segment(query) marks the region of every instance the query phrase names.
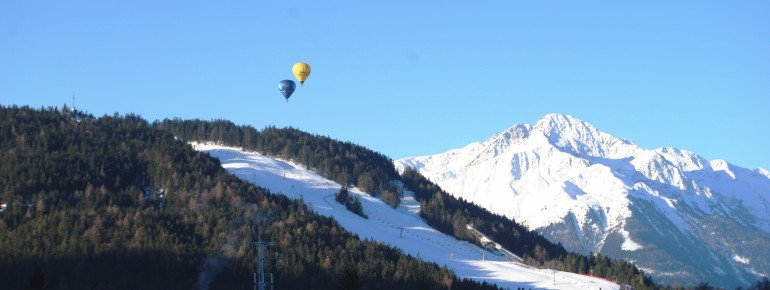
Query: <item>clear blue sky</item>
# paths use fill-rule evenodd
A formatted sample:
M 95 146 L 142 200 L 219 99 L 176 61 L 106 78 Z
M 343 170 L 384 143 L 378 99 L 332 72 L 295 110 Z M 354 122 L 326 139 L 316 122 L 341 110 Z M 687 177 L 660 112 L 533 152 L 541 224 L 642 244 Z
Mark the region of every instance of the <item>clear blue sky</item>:
M 75 91 L 77 107 L 97 115 L 133 112 L 152 120 L 174 117 L 210 119 L 223 118 L 261 128 L 267 125 L 288 126 L 358 143 L 396 158 L 437 153 L 484 139 L 517 123 L 532 123 L 547 113 L 571 114 L 615 136 L 632 140 L 646 149 L 668 146 L 694 151 L 709 159 L 725 159 L 740 166 L 770 168 L 770 1 L 502 1 L 498 2 L 466 1 L 33 1 L 0 0 L 0 104 L 62 106 Z M 314 72 L 287 104 L 277 90 L 277 81 L 293 78 L 289 68 L 298 60 L 310 63 Z

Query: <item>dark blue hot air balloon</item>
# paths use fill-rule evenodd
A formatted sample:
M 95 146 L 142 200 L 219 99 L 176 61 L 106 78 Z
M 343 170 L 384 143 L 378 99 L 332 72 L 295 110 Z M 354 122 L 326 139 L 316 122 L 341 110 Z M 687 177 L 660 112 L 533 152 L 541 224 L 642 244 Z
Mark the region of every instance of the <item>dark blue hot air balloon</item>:
M 280 80 L 278 87 L 280 91 L 285 98 L 287 102 L 290 97 L 295 90 L 296 89 L 296 85 L 294 81 L 290 80 L 282 80 L 281 82 Z

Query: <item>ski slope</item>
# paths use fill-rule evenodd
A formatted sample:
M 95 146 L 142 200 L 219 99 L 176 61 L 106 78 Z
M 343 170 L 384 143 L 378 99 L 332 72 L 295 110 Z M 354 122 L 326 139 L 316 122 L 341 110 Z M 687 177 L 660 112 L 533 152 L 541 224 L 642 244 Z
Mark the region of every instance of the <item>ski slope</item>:
M 242 179 L 295 199 L 301 199 L 318 214 L 334 218 L 345 229 L 358 235 L 362 239 L 372 239 L 401 249 L 407 254 L 453 269 L 458 277 L 493 283 L 504 288 L 516 289 L 518 287 L 537 289 L 619 289 L 620 285 L 606 280 L 572 273 L 533 268 L 525 265 L 506 261 L 506 257 L 438 232 L 425 223 L 418 215 L 420 207 L 411 192 L 405 191 L 401 204 L 398 208 L 394 209 L 377 198 L 371 196 L 355 188 L 350 188 L 350 194 L 357 194 L 369 219 L 365 219 L 354 214 L 334 200 L 334 193 L 339 189 L 340 185 L 291 162 L 273 159 L 255 152 L 249 152 L 236 148 L 204 143 L 192 143 L 194 148 L 219 159 L 226 170 Z

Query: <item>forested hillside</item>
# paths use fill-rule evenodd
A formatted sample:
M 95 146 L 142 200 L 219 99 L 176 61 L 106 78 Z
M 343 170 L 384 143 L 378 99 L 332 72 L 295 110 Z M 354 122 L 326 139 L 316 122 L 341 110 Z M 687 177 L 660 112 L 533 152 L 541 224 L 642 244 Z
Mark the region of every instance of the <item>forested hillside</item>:
M 449 270 L 404 255 L 399 251 L 374 242 L 360 240 L 346 232 L 334 221 L 314 214 L 301 203 L 270 193 L 227 174 L 216 159 L 195 151 L 185 142 L 134 115 L 95 117 L 52 108 L 0 107 L 0 204 L 6 205 L 0 213 L 0 289 L 24 289 L 29 286 L 47 289 L 232 289 L 251 288 L 250 245 L 259 231 L 261 239 L 275 242 L 278 259 L 271 269 L 276 275 L 277 289 L 494 289 L 471 281 L 459 281 Z M 348 176 L 338 179 L 357 184 L 371 182 L 372 189 L 388 189 L 387 179 L 364 178 L 353 163 Z M 303 147 L 271 145 L 266 141 L 260 145 L 279 150 Z M 372 169 L 383 176 L 393 176 L 394 172 Z M 314 156 L 323 150 L 316 151 L 297 156 Z M 344 165 L 329 161 L 330 168 Z M 346 152 L 353 161 L 356 152 Z M 334 140 L 323 146 L 335 147 Z M 300 136 L 305 134 L 295 130 L 288 130 Z
M 454 198 L 413 170 L 408 170 L 399 176 L 390 158 L 350 142 L 339 142 L 324 136 L 313 135 L 291 128 L 279 129 L 271 126 L 260 131 L 248 126 L 238 126 L 228 121 L 221 120 L 209 122 L 198 120 L 165 120 L 157 125 L 183 139 L 199 141 L 211 141 L 256 151 L 267 155 L 291 160 L 305 165 L 323 175 L 342 184 L 352 184 L 374 194 L 387 192 L 383 199 L 390 200 L 393 193 L 399 193 L 393 186 L 396 180 L 401 181 L 416 194 L 415 198 L 421 203 L 421 216 L 433 227 L 445 233 L 470 241 L 475 242 L 473 236 L 466 228 L 466 224 L 471 224 L 500 243 L 524 258 L 527 263 L 534 266 L 555 268 L 576 273 L 591 274 L 631 285 L 636 289 L 646 289 L 659 287 L 629 262 L 610 259 L 603 255 L 585 256 L 567 252 L 562 246 L 552 243 L 540 235 L 504 217 L 496 215 L 473 204 Z
M 369 193 L 379 197 L 384 201 L 395 207 L 400 202 L 398 188 L 393 181 L 398 179 L 398 174 L 392 164 L 392 160 L 384 155 L 349 142 L 341 142 L 325 136 L 311 134 L 292 128 L 282 128 L 268 127 L 260 131 L 250 126 L 238 126 L 229 121 L 221 120 L 212 121 L 168 119 L 161 122 L 156 126 L 172 133 L 177 137 L 185 140 L 206 141 L 217 142 L 259 152 L 266 155 L 294 161 L 304 165 L 322 175 L 343 185 L 353 185 Z

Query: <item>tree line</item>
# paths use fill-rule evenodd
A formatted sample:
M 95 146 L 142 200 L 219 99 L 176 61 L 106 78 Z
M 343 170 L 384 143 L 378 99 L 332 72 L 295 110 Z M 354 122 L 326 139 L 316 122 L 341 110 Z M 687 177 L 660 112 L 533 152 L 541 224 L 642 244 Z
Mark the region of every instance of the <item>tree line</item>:
M 250 126 L 239 126 L 229 121 L 223 120 L 206 121 L 194 120 L 167 119 L 155 124 L 159 128 L 165 130 L 184 140 L 216 142 L 259 152 L 269 156 L 297 162 L 325 177 L 342 185 L 354 186 L 381 199 L 394 207 L 398 206 L 401 192 L 393 181 L 398 179 L 398 173 L 392 165 L 392 160 L 383 154 L 349 142 L 338 141 L 328 137 L 304 132 L 294 128 L 278 128 L 271 126 L 258 130 Z
M 54 108 L 0 107 L 0 204 L 8 205 L 0 214 L 0 289 L 245 289 L 251 287 L 251 243 L 258 239 L 275 242 L 272 251 L 278 258 L 268 269 L 275 274 L 276 289 L 498 289 L 490 285 L 456 277 L 449 269 L 404 254 L 400 251 L 373 241 L 362 240 L 347 232 L 332 219 L 317 215 L 301 203 L 240 180 L 224 171 L 218 160 L 199 152 L 157 124 L 151 124 L 136 115 L 117 115 L 98 117 Z

